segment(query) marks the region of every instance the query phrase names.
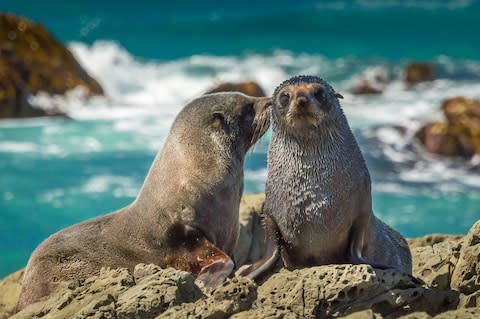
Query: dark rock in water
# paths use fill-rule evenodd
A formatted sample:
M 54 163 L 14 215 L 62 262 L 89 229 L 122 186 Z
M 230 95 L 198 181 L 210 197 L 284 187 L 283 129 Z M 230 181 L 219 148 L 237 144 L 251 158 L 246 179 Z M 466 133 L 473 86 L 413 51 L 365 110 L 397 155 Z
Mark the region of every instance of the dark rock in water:
M 359 77 L 356 82 L 350 90 L 351 93 L 357 95 L 368 95 L 381 94 L 390 81 L 390 77 L 387 70 L 380 67 L 376 67 L 365 70 Z
M 363 80 L 355 86 L 350 90 L 352 94 L 359 95 L 367 95 L 380 94 L 384 91 L 380 89 L 375 87 L 369 82 L 367 80 Z
M 210 90 L 205 93 L 206 94 L 221 92 L 229 92 L 234 91 L 244 93 L 244 94 L 256 97 L 261 97 L 266 96 L 266 93 L 258 83 L 251 81 L 247 82 L 238 82 L 240 83 L 226 82 L 222 83 Z
M 0 14 L 0 118 L 21 117 L 30 117 L 50 115 L 59 115 L 59 111 L 48 111 L 33 108 L 27 101 L 28 95 L 43 92 L 50 94 L 61 94 L 78 86 L 83 87 L 88 95 L 103 95 L 103 89 L 80 65 L 75 59 L 71 52 L 67 49 L 48 32 L 45 27 L 40 24 L 32 22 L 23 17 L 19 17 L 9 14 Z
M 433 123 L 429 123 L 422 127 L 415 135 L 423 145 L 426 151 L 436 154 L 447 156 L 457 156 L 465 158 L 469 158 L 474 155 L 475 151 L 474 147 L 472 144 L 472 136 L 471 136 L 468 128 L 460 124 L 452 124 L 444 122 L 435 122 Z
M 473 130 L 480 131 L 480 100 L 478 100 L 462 97 L 455 97 L 444 100 L 441 107 L 449 123 L 456 124 L 463 124 L 472 128 Z
M 427 63 L 418 62 L 414 62 L 409 64 L 405 67 L 405 80 L 407 84 L 412 85 L 422 82 L 432 81 L 434 78 L 434 69 L 432 65 Z
M 427 151 L 441 155 L 454 156 L 469 158 L 476 154 L 480 154 L 480 101 L 461 97 L 454 97 L 444 101 L 441 107 L 448 122 L 439 122 L 427 124 L 418 131 L 416 136 L 422 143 Z

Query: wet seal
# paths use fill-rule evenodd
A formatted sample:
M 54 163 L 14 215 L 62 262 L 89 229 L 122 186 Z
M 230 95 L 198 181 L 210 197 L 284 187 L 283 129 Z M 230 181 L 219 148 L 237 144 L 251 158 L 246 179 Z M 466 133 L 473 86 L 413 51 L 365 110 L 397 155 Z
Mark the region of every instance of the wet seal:
M 281 259 L 285 267 L 292 269 L 327 264 L 351 263 L 355 264 L 366 263 L 378 268 L 396 268 L 411 275 L 411 254 L 405 239 L 373 214 L 372 208 L 370 175 L 361 152 L 339 103 L 340 95 L 326 82 L 315 76 L 296 76 L 282 83 L 275 90 L 272 101 L 272 137 L 268 154 L 268 173 L 266 185 L 266 199 L 263 210 L 266 232 L 266 251 L 264 257 L 252 265 L 242 267 L 236 274 L 257 278 L 268 271 Z
M 49 237 L 33 252 L 26 269 L 17 307 L 17 311 L 53 291 L 61 281 L 86 278 L 99 273 L 101 267 L 119 268 L 124 267 L 132 270 L 139 263 L 151 263 L 164 267 L 172 267 L 191 272 L 207 286 L 212 288 L 229 276 L 235 266 L 231 257 L 238 238 L 239 230 L 238 211 L 243 188 L 243 170 L 244 158 L 248 150 L 263 134 L 269 126 L 271 99 L 251 97 L 238 93 L 217 93 L 203 96 L 192 101 L 176 117 L 166 141 L 153 163 L 136 200 L 128 206 L 110 214 L 71 226 Z

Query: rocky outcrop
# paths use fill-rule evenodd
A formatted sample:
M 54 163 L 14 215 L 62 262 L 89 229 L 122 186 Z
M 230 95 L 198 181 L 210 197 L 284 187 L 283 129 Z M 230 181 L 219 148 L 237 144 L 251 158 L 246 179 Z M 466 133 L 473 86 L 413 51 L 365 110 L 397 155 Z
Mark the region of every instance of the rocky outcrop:
M 418 247 L 412 249 L 412 256 L 414 256 L 412 263 L 414 276 L 422 280 L 430 287 L 442 290 L 447 290 L 451 289 L 451 282 L 453 271 L 458 261 L 461 247 L 461 243 L 458 241 L 444 241 L 430 246 Z
M 434 78 L 434 70 L 433 66 L 427 63 L 419 62 L 413 62 L 408 64 L 405 68 L 404 72 L 404 76 L 405 82 L 409 85 L 414 85 L 423 82 L 432 81 Z
M 252 194 L 243 196 L 240 205 L 239 219 L 240 225 L 240 230 L 239 239 L 234 253 L 235 259 L 238 265 L 243 265 L 248 263 L 252 263 L 260 258 L 264 249 L 264 230 L 261 215 L 262 206 L 266 196 L 263 194 Z
M 435 244 L 440 243 L 446 241 L 457 241 L 463 238 L 464 237 L 460 235 L 438 234 L 429 234 L 422 237 L 407 239 L 408 244 L 410 248 L 411 249 L 419 247 L 432 246 Z
M 3 279 L 0 283 L 0 319 L 5 319 L 10 317 L 14 312 L 16 303 L 20 292 L 21 286 L 21 281 L 24 273 L 23 269 L 14 273 Z
M 392 70 L 386 67 L 378 66 L 376 67 L 372 67 L 365 70 L 354 80 L 349 91 L 355 95 L 374 95 L 383 93 L 393 81 L 391 76 Z M 410 89 L 419 83 L 433 81 L 435 78 L 435 70 L 434 66 L 428 63 L 418 62 L 411 62 L 405 66 L 399 80 L 403 81 L 406 85 L 406 89 Z
M 471 229 L 465 237 L 434 234 L 409 241 L 413 259 L 413 277 L 391 269 L 383 270 L 375 269 L 368 265 L 327 265 L 291 271 L 283 269 L 258 283 L 243 277 L 235 277 L 228 280 L 210 294 L 204 291 L 201 282 L 196 281 L 189 273 L 172 269 L 162 269 L 154 265 L 137 265 L 132 275 L 125 269 L 103 269 L 99 275 L 85 280 L 66 283 L 50 296 L 16 314 L 13 318 L 62 318 L 66 317 L 129 318 L 320 318 L 343 317 L 352 319 L 369 318 L 478 318 L 480 311 L 480 271 L 478 260 L 480 253 L 480 220 Z M 258 258 L 263 236 L 257 229 L 261 226 L 260 212 L 264 195 L 250 195 L 243 197 L 241 215 L 241 236 L 235 256 L 245 262 Z M 22 273 L 15 273 L 0 283 L 0 303 L 9 313 L 2 313 L 4 319 L 11 313 L 12 305 L 19 288 L 18 281 Z M 6 302 L 5 296 L 14 296 Z
M 469 159 L 475 154 L 480 154 L 480 101 L 461 97 L 454 97 L 444 101 L 441 106 L 447 121 L 429 123 L 422 127 L 415 135 L 428 152 L 448 156 L 457 156 Z
M 75 317 L 120 318 L 153 318 L 173 306 L 195 301 L 201 298 L 203 294 L 199 287 L 195 285 L 193 276 L 189 273 L 172 269 L 162 269 L 154 265 L 139 264 L 135 268 L 134 273 L 130 275 L 127 269 L 102 269 L 98 276 L 94 276 L 86 280 L 69 282 L 45 299 L 29 306 L 11 318 L 71 318 Z
M 58 41 L 40 24 L 32 22 L 23 17 L 19 17 L 9 14 L 0 14 L 0 118 L 15 117 L 27 117 L 49 115 L 58 115 L 56 111 L 48 111 L 32 107 L 27 100 L 28 95 L 43 92 L 51 94 L 62 94 L 71 89 L 82 86 L 89 95 L 103 95 L 103 90 L 96 80 L 91 77 L 77 62 L 71 52 Z
M 205 93 L 206 94 L 221 92 L 230 92 L 232 91 L 244 93 L 244 94 L 256 97 L 261 97 L 266 96 L 266 94 L 262 87 L 258 83 L 251 81 L 246 82 L 237 82 L 239 83 L 231 82 L 225 82 L 221 83 L 214 88 L 210 90 Z
M 389 83 L 390 81 L 390 77 L 387 70 L 380 67 L 368 69 L 361 73 L 354 83 L 350 91 L 352 94 L 359 95 L 368 95 L 381 94 Z

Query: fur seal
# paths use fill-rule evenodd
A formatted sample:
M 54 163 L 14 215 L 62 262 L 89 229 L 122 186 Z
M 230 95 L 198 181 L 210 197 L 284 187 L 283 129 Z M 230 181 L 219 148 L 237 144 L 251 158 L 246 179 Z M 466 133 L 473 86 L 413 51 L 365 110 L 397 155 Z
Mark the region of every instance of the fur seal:
M 47 238 L 33 253 L 27 265 L 17 306 L 17 311 L 53 291 L 61 281 L 86 278 L 99 273 L 101 267 L 119 268 L 124 267 L 131 270 L 139 263 L 151 263 L 164 267 L 173 267 L 191 272 L 212 289 L 232 272 L 235 262 L 230 258 L 237 243 L 239 231 L 238 213 L 243 187 L 243 170 L 244 158 L 248 150 L 264 133 L 268 127 L 271 101 L 269 97 L 257 98 L 238 93 L 217 93 L 199 97 L 190 103 L 177 115 L 166 141 L 153 163 L 136 200 L 128 206 L 110 214 L 71 226 Z
M 255 278 L 272 268 L 281 257 L 285 266 L 290 269 L 316 265 L 347 263 L 367 263 L 379 268 L 395 268 L 411 275 L 411 254 L 405 239 L 397 232 L 375 217 L 372 211 L 370 176 L 364 159 L 337 98 L 344 98 L 327 83 L 318 77 L 308 76 L 296 76 L 280 84 L 274 92 L 271 120 L 272 136 L 268 154 L 268 174 L 266 184 L 266 199 L 263 210 L 266 234 L 266 251 L 264 257 L 254 264 L 242 268 L 236 273 Z

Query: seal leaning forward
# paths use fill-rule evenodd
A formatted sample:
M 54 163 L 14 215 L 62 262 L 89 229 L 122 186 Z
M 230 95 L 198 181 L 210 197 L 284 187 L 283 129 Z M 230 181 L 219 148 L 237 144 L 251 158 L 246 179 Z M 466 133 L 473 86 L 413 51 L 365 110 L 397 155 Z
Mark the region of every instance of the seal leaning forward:
M 273 267 L 280 256 L 288 269 L 316 265 L 346 263 L 368 263 L 375 267 L 392 268 L 411 274 L 411 254 L 405 239 L 398 233 L 374 216 L 372 209 L 370 176 L 363 157 L 338 100 L 343 97 L 334 91 L 332 87 L 320 78 L 309 76 L 296 76 L 282 83 L 274 92 L 272 112 L 272 137 L 269 149 L 268 172 L 264 210 L 266 233 L 266 252 L 263 258 L 256 263 L 239 270 L 239 274 L 255 278 Z
M 239 234 L 238 211 L 243 188 L 243 165 L 246 152 L 268 128 L 271 99 L 250 97 L 239 93 L 218 93 L 203 96 L 191 102 L 179 113 L 173 124 L 166 142 L 154 161 L 137 198 L 132 204 L 116 212 L 69 227 L 49 237 L 34 251 L 27 266 L 17 307 L 17 311 L 53 291 L 61 281 L 86 278 L 99 273 L 101 267 L 125 267 L 131 270 L 139 263 L 153 263 L 163 267 L 172 267 L 192 272 L 208 286 L 213 287 L 228 276 L 235 266 L 231 258 Z

